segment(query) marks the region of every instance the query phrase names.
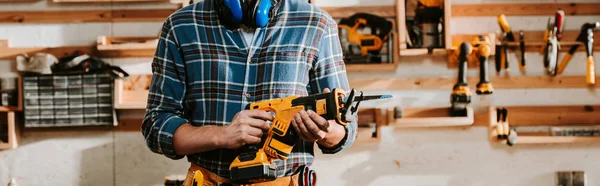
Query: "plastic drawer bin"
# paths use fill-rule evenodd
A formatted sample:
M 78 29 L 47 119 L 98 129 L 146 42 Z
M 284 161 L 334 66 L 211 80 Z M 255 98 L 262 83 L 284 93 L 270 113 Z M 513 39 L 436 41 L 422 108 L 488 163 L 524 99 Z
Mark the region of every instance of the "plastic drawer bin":
M 37 87 L 38 85 L 38 77 L 34 76 L 32 77 L 23 77 L 23 86 L 30 86 Z
M 98 84 L 111 84 L 113 80 L 112 79 L 108 74 L 97 74 L 96 77 L 97 75 Z
M 24 99 L 25 103 L 25 106 L 35 106 L 39 105 L 39 100 L 38 96 L 29 96 Z
M 54 76 L 53 79 L 53 84 L 55 88 L 66 88 L 68 85 L 68 77 L 66 76 Z
M 39 92 L 38 87 L 24 87 L 23 91 L 24 97 L 35 96 L 39 96 Z
M 83 114 L 83 106 L 81 105 L 77 105 L 79 106 L 70 106 L 69 109 L 69 115 L 79 115 Z
M 97 92 L 101 94 L 104 93 L 108 94 L 112 93 L 113 89 L 111 85 L 109 84 L 101 84 L 97 85 Z
M 53 77 L 51 76 L 41 76 L 39 77 L 38 78 L 38 85 L 41 86 L 45 86 L 52 87 L 54 84 Z
M 68 91 L 68 95 L 73 96 L 81 96 L 81 95 L 83 92 L 83 88 L 80 86 L 69 86 Z
M 96 74 L 87 74 L 83 75 L 82 85 L 83 84 L 86 85 L 84 84 L 94 85 L 98 84 L 99 80 L 98 82 Z
M 97 104 L 98 102 L 98 100 L 97 95 L 93 94 L 95 95 L 84 95 L 83 101 L 84 99 L 84 104 Z
M 40 86 L 38 90 L 39 90 L 39 95 L 42 96 L 53 96 L 54 94 L 54 92 L 53 87 L 44 86 Z
M 64 106 L 62 105 L 67 106 L 69 104 L 69 100 L 68 100 L 67 96 L 60 96 L 62 97 L 55 96 L 54 99 L 54 105 L 57 106 Z
M 96 85 L 83 85 L 83 93 L 86 94 L 97 94 L 98 92 Z
M 83 100 L 82 96 L 78 95 L 80 96 L 69 96 L 68 101 L 70 106 L 83 105 Z
M 55 116 L 65 116 L 69 115 L 69 107 L 65 105 L 66 106 L 55 106 L 54 108 Z
M 50 105 L 52 106 L 41 106 L 39 107 L 40 113 L 41 116 L 48 115 L 52 115 L 53 117 L 54 113 L 54 106 Z
M 71 115 L 70 117 L 69 115 L 69 123 L 73 126 L 78 126 L 85 125 L 85 123 L 82 115 L 79 115 L 75 116 Z
M 83 111 L 84 115 L 93 114 L 94 114 L 94 115 L 98 113 L 98 105 L 96 104 L 89 104 L 91 105 L 86 104 L 85 106 L 84 104 Z
M 113 110 L 112 106 L 109 104 L 102 104 L 98 106 L 98 113 L 101 114 L 112 114 Z
M 98 124 L 98 119 L 97 114 L 93 114 L 95 115 L 84 115 L 84 123 L 89 124 L 95 125 Z
M 30 116 L 32 117 L 27 117 L 27 119 L 25 119 L 25 121 L 24 125 L 30 127 L 39 127 L 41 125 L 40 116 Z
M 24 111 L 24 115 L 29 118 L 30 117 L 34 117 L 38 116 L 38 117 L 40 116 L 40 112 L 39 107 L 35 106 L 33 106 L 29 108 Z
M 57 127 L 58 126 L 69 126 L 70 124 L 70 120 L 68 116 L 69 115 L 64 115 L 66 116 L 57 116 L 55 117 L 55 121 L 54 121 Z
M 71 75 L 68 77 L 69 85 L 70 86 L 81 86 L 82 84 L 82 76 L 80 75 Z
M 110 104 L 113 100 L 110 94 L 98 94 L 98 103 L 103 104 Z
M 54 96 L 63 97 L 64 95 L 64 97 L 68 96 L 68 89 L 66 88 L 55 88 L 54 91 Z
M 54 116 L 52 115 L 44 115 L 40 116 L 40 125 L 45 126 L 53 126 L 55 125 Z
M 39 104 L 42 106 L 53 106 L 54 104 L 54 98 L 51 96 L 40 96 L 39 100 Z

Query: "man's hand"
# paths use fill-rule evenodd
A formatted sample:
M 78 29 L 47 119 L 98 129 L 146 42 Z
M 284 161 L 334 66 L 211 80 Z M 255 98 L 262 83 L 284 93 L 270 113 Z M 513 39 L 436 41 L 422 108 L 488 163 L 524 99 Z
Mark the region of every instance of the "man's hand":
M 231 123 L 223 128 L 220 139 L 221 143 L 220 144 L 221 148 L 237 149 L 244 145 L 249 144 L 257 144 L 261 141 L 261 137 L 269 130 L 269 126 L 266 122 L 266 120 L 272 121 L 274 119 L 272 115 L 265 111 L 259 110 L 243 110 L 236 114 L 233 119 Z
M 294 128 L 297 132 L 300 138 L 306 141 L 313 142 L 317 142 L 328 147 L 332 147 L 339 143 L 345 135 L 345 130 L 342 126 L 338 124 L 333 120 L 327 120 L 313 111 L 312 110 L 306 111 L 303 110 L 294 116 L 294 118 L 291 123 Z M 325 88 L 323 92 L 326 93 L 330 92 L 329 88 Z

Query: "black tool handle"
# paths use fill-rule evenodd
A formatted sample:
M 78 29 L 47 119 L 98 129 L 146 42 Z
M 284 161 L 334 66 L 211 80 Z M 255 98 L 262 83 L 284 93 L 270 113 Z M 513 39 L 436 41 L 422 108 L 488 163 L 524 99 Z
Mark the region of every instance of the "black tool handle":
M 498 74 L 501 71 L 502 67 L 502 45 L 495 45 L 495 69 Z
M 458 57 L 459 61 L 459 72 L 457 81 L 458 81 L 457 85 L 465 85 L 467 84 L 466 73 L 468 57 L 469 57 L 472 51 L 472 47 L 470 43 L 466 42 L 463 42 L 460 47 L 460 52 Z
M 520 50 L 521 56 L 520 54 L 521 58 L 521 68 L 525 68 L 526 67 L 525 56 L 525 45 L 524 36 L 524 32 L 522 30 L 519 32 L 520 40 Z
M 477 58 L 479 58 L 480 64 L 480 79 L 479 84 L 484 83 L 488 83 L 490 82 L 489 77 L 487 74 L 488 70 L 488 55 L 481 55 Z

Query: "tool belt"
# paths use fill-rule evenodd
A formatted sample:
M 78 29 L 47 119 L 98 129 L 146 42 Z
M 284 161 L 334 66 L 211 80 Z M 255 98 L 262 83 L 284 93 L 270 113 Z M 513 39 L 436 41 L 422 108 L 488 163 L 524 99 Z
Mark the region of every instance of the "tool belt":
M 310 170 L 307 166 L 302 166 L 299 173 L 292 176 L 284 177 L 277 178 L 276 180 L 267 182 L 247 185 L 248 186 L 316 186 L 316 173 L 314 170 Z M 186 176 L 183 186 L 192 186 L 193 178 L 195 172 L 200 171 L 203 176 L 203 186 L 241 186 L 243 185 L 231 184 L 230 180 L 219 176 L 195 164 L 191 164 Z

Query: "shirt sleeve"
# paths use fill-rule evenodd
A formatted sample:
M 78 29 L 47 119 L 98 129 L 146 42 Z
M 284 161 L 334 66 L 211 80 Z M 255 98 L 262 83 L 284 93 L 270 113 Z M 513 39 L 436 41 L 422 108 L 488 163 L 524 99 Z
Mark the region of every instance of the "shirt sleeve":
M 332 90 L 335 88 L 340 88 L 349 93 L 350 89 L 347 77 L 345 63 L 344 65 L 342 50 L 338 34 L 337 24 L 331 17 L 327 17 L 327 24 L 321 37 L 318 49 L 318 54 L 315 60 L 311 74 L 310 81 L 310 87 L 312 92 L 315 93 L 321 92 L 325 88 Z M 345 136 L 340 143 L 332 148 L 329 148 L 319 145 L 319 147 L 324 154 L 334 154 L 352 145 L 356 137 L 356 132 L 357 124 L 355 121 L 349 123 L 345 128 L 346 132 Z
M 143 121 L 141 130 L 147 145 L 151 151 L 165 156 L 172 159 L 180 159 L 185 156 L 179 155 L 175 152 L 173 145 L 173 136 L 178 127 L 189 121 L 183 117 L 184 113 L 184 109 L 182 104 L 186 90 L 185 81 L 185 73 L 182 52 L 179 47 L 175 38 L 171 22 L 168 18 L 163 25 L 154 57 L 152 63 L 152 70 L 153 74 L 149 90 L 146 112 Z

